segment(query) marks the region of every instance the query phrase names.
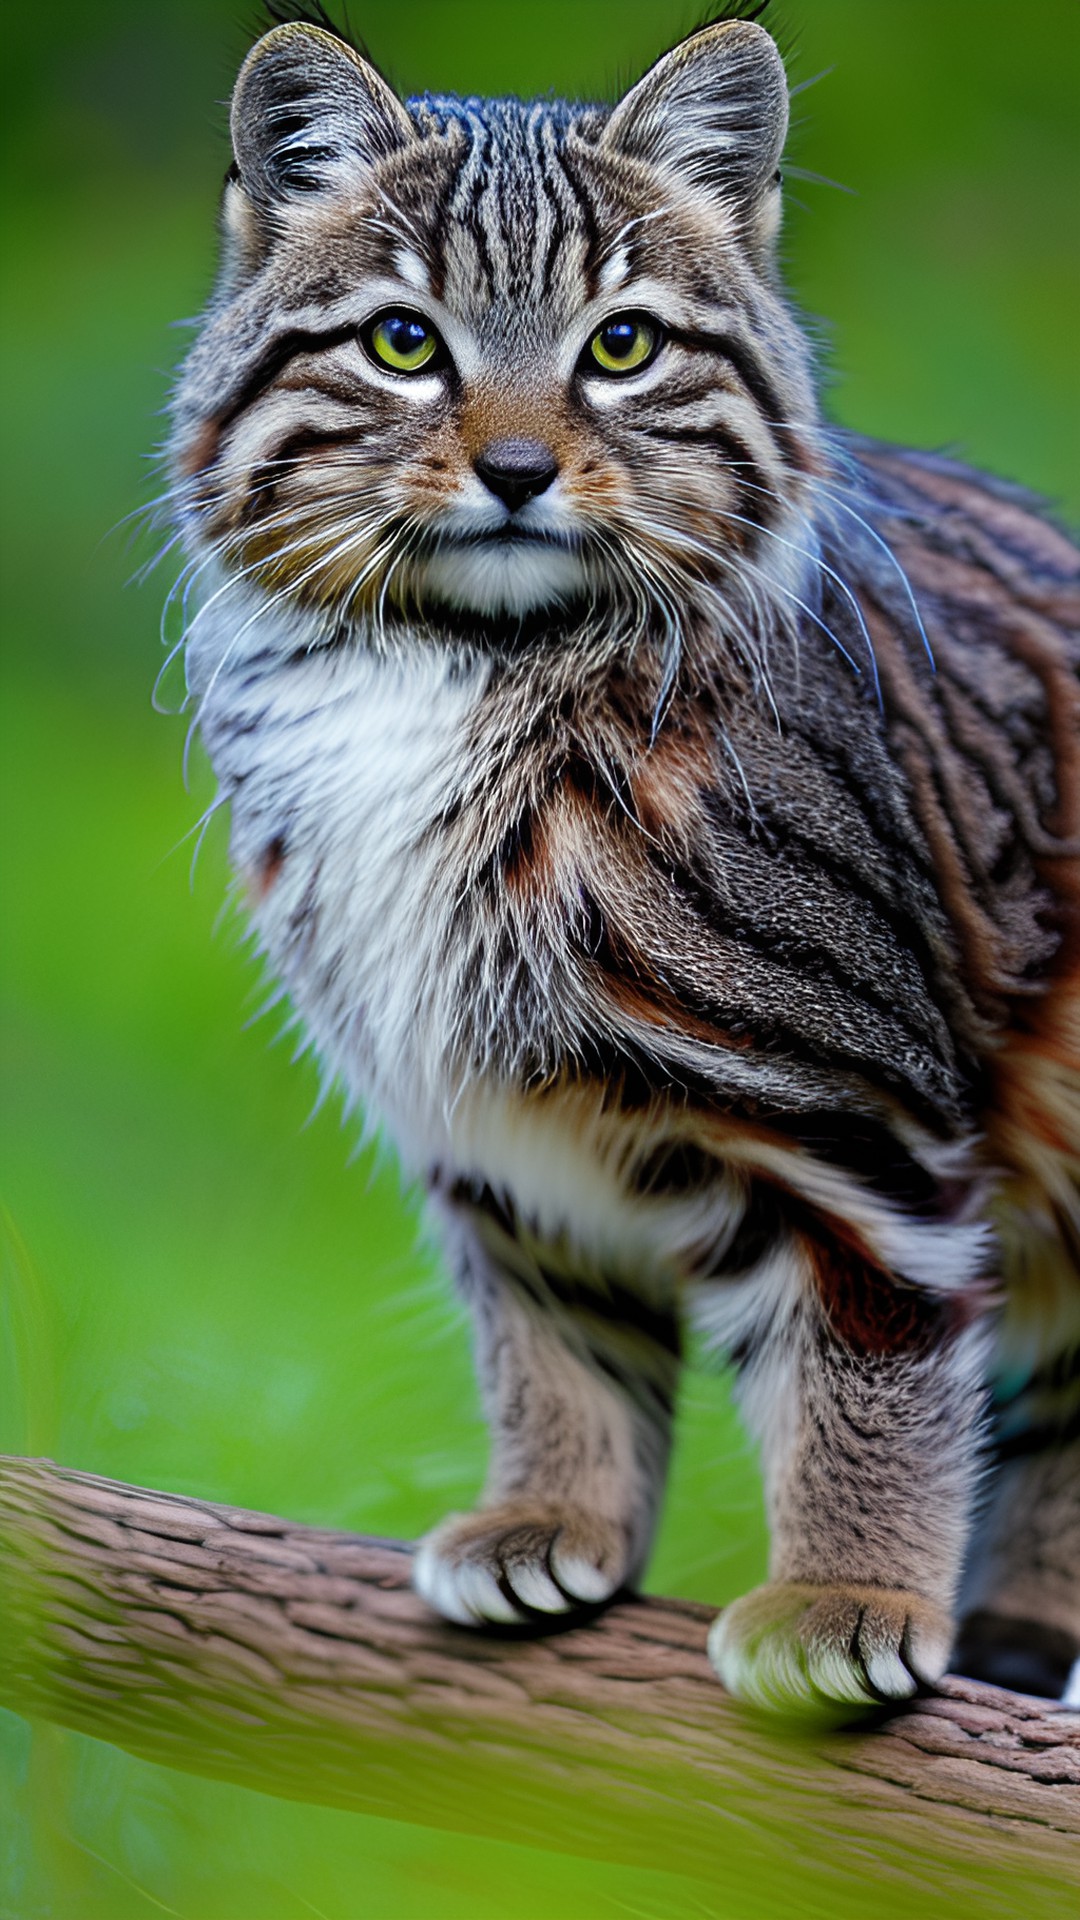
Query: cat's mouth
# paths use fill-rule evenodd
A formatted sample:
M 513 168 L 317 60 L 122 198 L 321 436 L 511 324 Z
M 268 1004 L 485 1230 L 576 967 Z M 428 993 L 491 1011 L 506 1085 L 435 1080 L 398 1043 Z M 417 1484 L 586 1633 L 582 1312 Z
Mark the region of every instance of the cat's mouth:
M 421 607 L 430 602 L 487 618 L 526 615 L 550 607 L 563 607 L 591 595 L 595 582 L 581 539 L 571 533 L 533 529 L 508 522 L 494 529 L 437 534 L 415 554 L 410 568 L 409 589 Z
M 569 533 L 540 530 L 523 526 L 511 520 L 498 528 L 465 534 L 445 535 L 437 539 L 436 548 L 464 548 L 542 546 L 569 552 L 578 552 L 582 548 L 580 536 Z

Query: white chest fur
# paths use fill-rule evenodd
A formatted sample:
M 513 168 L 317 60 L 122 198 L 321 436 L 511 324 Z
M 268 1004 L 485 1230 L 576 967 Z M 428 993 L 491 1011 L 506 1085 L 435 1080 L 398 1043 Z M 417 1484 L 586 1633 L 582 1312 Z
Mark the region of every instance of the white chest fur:
M 491 907 L 471 897 L 467 870 L 448 861 L 445 827 L 469 781 L 473 721 L 488 678 L 484 663 L 464 667 L 417 651 L 406 663 L 350 649 L 298 651 L 295 625 L 282 634 L 259 620 L 261 648 L 239 663 L 229 634 L 197 626 L 190 671 L 204 737 L 232 811 L 232 851 L 263 949 L 288 989 L 321 1058 L 348 1090 L 386 1120 L 409 1173 L 421 1175 L 438 1166 L 443 1183 L 463 1176 L 507 1194 L 541 1240 L 601 1272 L 672 1271 L 690 1246 L 707 1246 L 737 1218 L 736 1195 L 726 1191 L 672 1206 L 633 1192 L 628 1163 L 649 1151 L 662 1120 L 627 1137 L 627 1120 L 604 1110 L 603 1094 L 526 1095 L 483 1061 L 485 1021 L 473 1004 Z M 573 981 L 552 999 L 553 1018 L 566 1028 L 576 1016 Z M 559 956 L 532 952 L 530 959 L 551 986 L 559 972 Z
M 350 1092 L 396 1106 L 408 1086 L 408 1107 L 442 1102 L 459 1014 L 446 1001 L 454 878 L 446 869 L 440 823 L 462 782 L 468 720 L 483 687 L 483 667 L 458 673 L 440 656 L 417 656 L 405 664 L 356 651 L 323 649 L 222 672 L 203 697 L 200 724 L 219 778 L 231 799 L 233 860 L 249 891 L 251 911 L 262 945 L 286 983 L 321 1056 Z

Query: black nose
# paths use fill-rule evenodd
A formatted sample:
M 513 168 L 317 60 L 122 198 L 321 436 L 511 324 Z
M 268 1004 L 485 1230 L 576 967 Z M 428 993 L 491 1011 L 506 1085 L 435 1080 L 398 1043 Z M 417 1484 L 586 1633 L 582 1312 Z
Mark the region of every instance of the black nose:
M 549 447 L 537 439 L 514 436 L 494 440 L 475 458 L 474 467 L 484 484 L 513 512 L 548 488 L 558 473 L 558 464 Z

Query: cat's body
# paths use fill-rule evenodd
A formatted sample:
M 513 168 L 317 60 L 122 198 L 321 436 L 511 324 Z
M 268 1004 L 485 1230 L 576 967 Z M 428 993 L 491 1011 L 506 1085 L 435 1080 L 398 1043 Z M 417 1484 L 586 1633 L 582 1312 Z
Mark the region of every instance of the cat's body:
M 772 41 L 743 23 L 704 30 L 663 62 L 613 113 L 547 103 L 399 102 L 358 55 L 312 28 L 282 28 L 259 44 L 237 86 L 226 275 L 179 390 L 175 450 L 185 524 L 219 569 L 188 639 L 189 677 L 260 936 L 327 1066 L 385 1119 L 409 1172 L 424 1182 L 476 1326 L 478 1365 L 496 1446 L 484 1507 L 437 1530 L 417 1558 L 420 1590 L 458 1621 L 534 1618 L 602 1600 L 642 1570 L 660 1501 L 685 1322 L 734 1358 L 765 1462 L 773 1540 L 772 1584 L 727 1611 L 713 1639 L 720 1673 L 747 1697 L 793 1705 L 894 1696 L 943 1670 L 961 1601 L 969 1666 L 1054 1687 L 1080 1650 L 1078 944 L 1080 801 L 1076 552 L 1018 497 L 941 460 L 836 445 L 819 425 L 805 349 L 768 266 L 786 102 Z M 1007 1462 L 976 1514 L 989 1381 Z

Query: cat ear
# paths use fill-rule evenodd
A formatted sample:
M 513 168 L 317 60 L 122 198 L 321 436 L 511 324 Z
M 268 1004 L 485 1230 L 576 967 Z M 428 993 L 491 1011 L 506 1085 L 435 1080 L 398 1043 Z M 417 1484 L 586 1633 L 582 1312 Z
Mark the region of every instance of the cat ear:
M 240 184 L 249 197 L 264 204 L 289 196 L 332 191 L 418 136 L 405 107 L 375 68 L 347 43 L 319 26 L 288 22 L 271 30 L 253 47 L 238 76 L 231 103 L 231 134 Z
M 775 42 L 764 29 L 750 22 L 733 20 L 711 25 L 697 31 L 661 58 L 615 107 L 601 135 L 600 147 L 648 162 L 756 217 L 774 185 L 788 125 L 788 97 L 785 70 Z

